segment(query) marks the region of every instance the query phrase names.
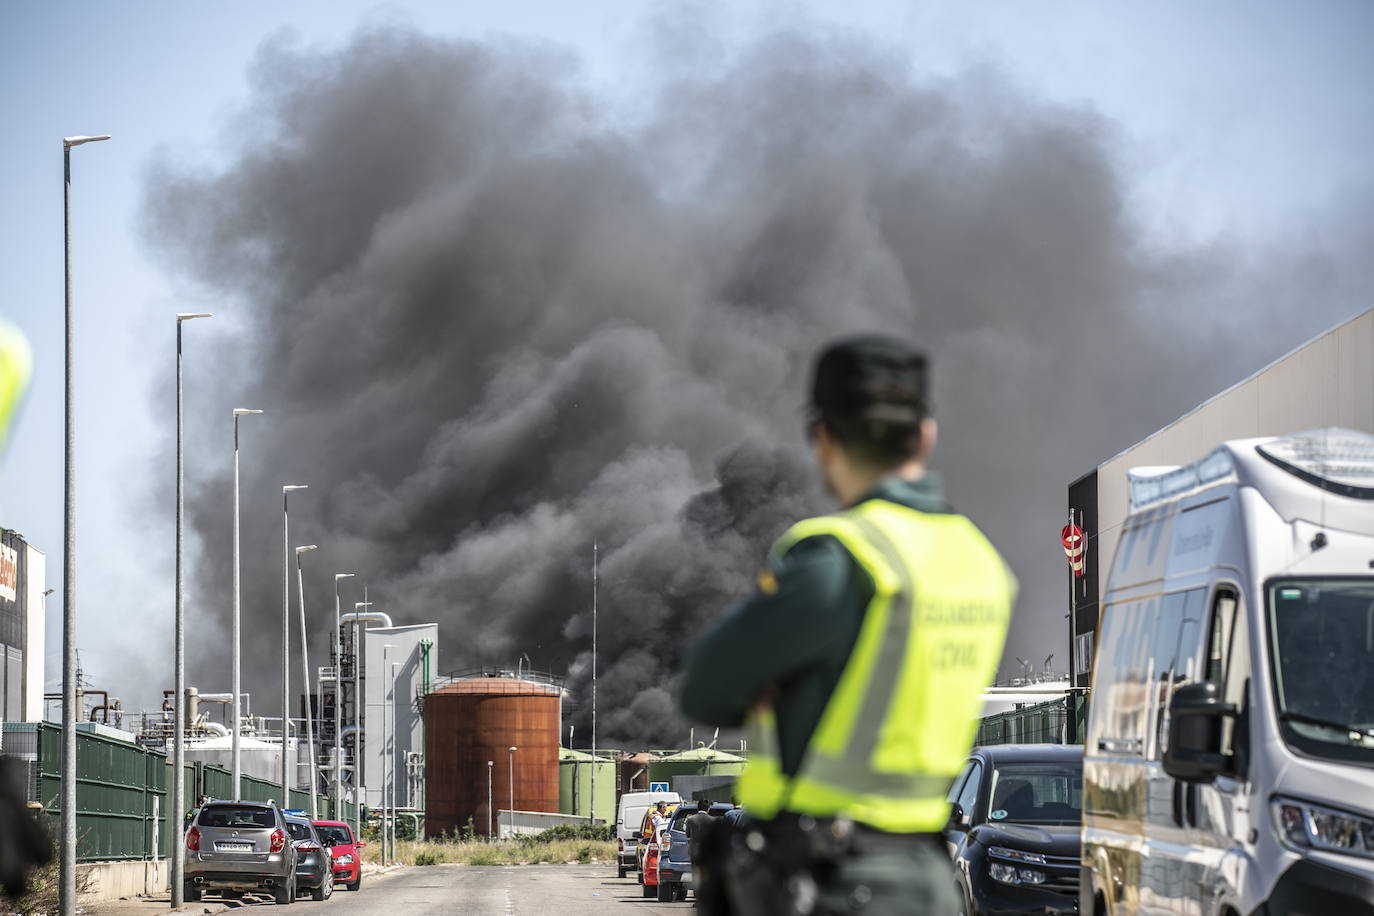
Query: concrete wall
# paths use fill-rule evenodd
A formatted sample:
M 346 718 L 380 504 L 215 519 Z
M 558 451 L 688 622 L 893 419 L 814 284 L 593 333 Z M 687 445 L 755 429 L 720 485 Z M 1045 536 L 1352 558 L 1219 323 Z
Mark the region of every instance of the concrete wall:
M 1104 572 L 1109 569 L 1128 509 L 1127 471 L 1134 467 L 1185 464 L 1202 457 L 1222 441 L 1241 438 L 1284 435 L 1318 427 L 1339 426 L 1374 433 L 1374 310 L 1370 310 L 1299 348 L 1253 376 L 1213 398 L 1150 437 L 1098 467 L 1098 555 Z M 1108 576 L 1099 576 L 1099 600 L 1106 592 Z
M 419 807 L 423 799 L 411 797 L 419 793 L 406 780 L 406 761 L 408 753 L 424 753 L 423 719 L 416 704 L 417 691 L 422 683 L 421 641 L 431 640 L 431 678 L 438 664 L 437 623 L 384 628 L 371 627 L 362 632 L 364 723 L 361 781 L 366 790 L 365 803 L 371 807 L 382 807 L 384 759 L 382 727 L 384 710 L 394 731 L 393 759 L 398 769 L 396 804 L 400 807 Z M 397 663 L 395 688 L 388 708 L 388 697 L 391 690 L 387 665 Z M 395 647 L 384 653 L 384 646 L 389 644 Z
M 165 859 L 157 862 L 145 861 L 100 862 L 78 865 L 78 873 L 88 875 L 91 882 L 90 891 L 81 897 L 81 903 L 88 906 L 93 903 L 114 901 L 120 898 L 162 894 L 168 892 L 169 866 Z

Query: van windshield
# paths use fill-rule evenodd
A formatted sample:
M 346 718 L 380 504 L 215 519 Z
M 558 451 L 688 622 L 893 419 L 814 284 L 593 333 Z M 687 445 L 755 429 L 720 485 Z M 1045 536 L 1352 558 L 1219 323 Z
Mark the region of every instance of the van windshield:
M 1269 631 L 1278 713 L 1285 741 L 1294 749 L 1317 756 L 1374 764 L 1374 577 L 1277 580 L 1268 584 Z

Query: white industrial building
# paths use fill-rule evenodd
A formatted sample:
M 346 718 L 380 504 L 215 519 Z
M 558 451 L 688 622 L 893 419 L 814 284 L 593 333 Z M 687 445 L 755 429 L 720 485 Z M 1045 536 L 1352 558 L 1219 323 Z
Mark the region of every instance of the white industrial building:
M 1075 685 L 1089 687 L 1100 603 L 1107 586 L 1106 577 L 1129 506 L 1127 473 L 1130 468 L 1183 465 L 1201 458 L 1223 441 L 1264 436 L 1279 436 L 1322 427 L 1340 427 L 1374 433 L 1374 310 L 1370 310 L 1315 338 L 1255 374 L 1210 399 L 1137 444 L 1102 463 L 1068 487 L 1068 510 L 1083 530 L 1086 543 L 1084 575 L 1075 581 L 1070 642 Z
M 46 556 L 13 531 L 0 528 L 0 721 L 42 721 L 44 712 L 44 688 Z
M 359 783 L 364 789 L 364 802 L 370 807 L 390 807 L 390 800 L 383 800 L 383 789 L 394 767 L 396 792 L 394 805 L 403 808 L 424 808 L 423 790 L 424 760 L 423 703 L 436 675 L 438 624 L 428 623 L 415 625 L 368 627 L 360 632 L 362 663 L 361 675 L 364 704 Z

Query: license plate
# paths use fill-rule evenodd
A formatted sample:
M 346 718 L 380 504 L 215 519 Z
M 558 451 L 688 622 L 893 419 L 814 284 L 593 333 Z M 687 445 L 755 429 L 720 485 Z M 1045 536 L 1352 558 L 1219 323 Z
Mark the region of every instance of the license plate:
M 218 841 L 215 844 L 216 851 L 241 852 L 247 852 L 252 851 L 254 845 L 250 842 Z

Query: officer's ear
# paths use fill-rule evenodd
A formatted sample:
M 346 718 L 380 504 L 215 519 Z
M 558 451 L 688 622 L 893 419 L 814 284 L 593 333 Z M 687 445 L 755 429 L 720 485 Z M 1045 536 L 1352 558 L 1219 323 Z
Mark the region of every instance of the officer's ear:
M 928 416 L 920 421 L 920 440 L 917 451 L 917 460 L 924 464 L 928 462 L 933 452 L 938 435 L 938 426 L 934 418 Z

